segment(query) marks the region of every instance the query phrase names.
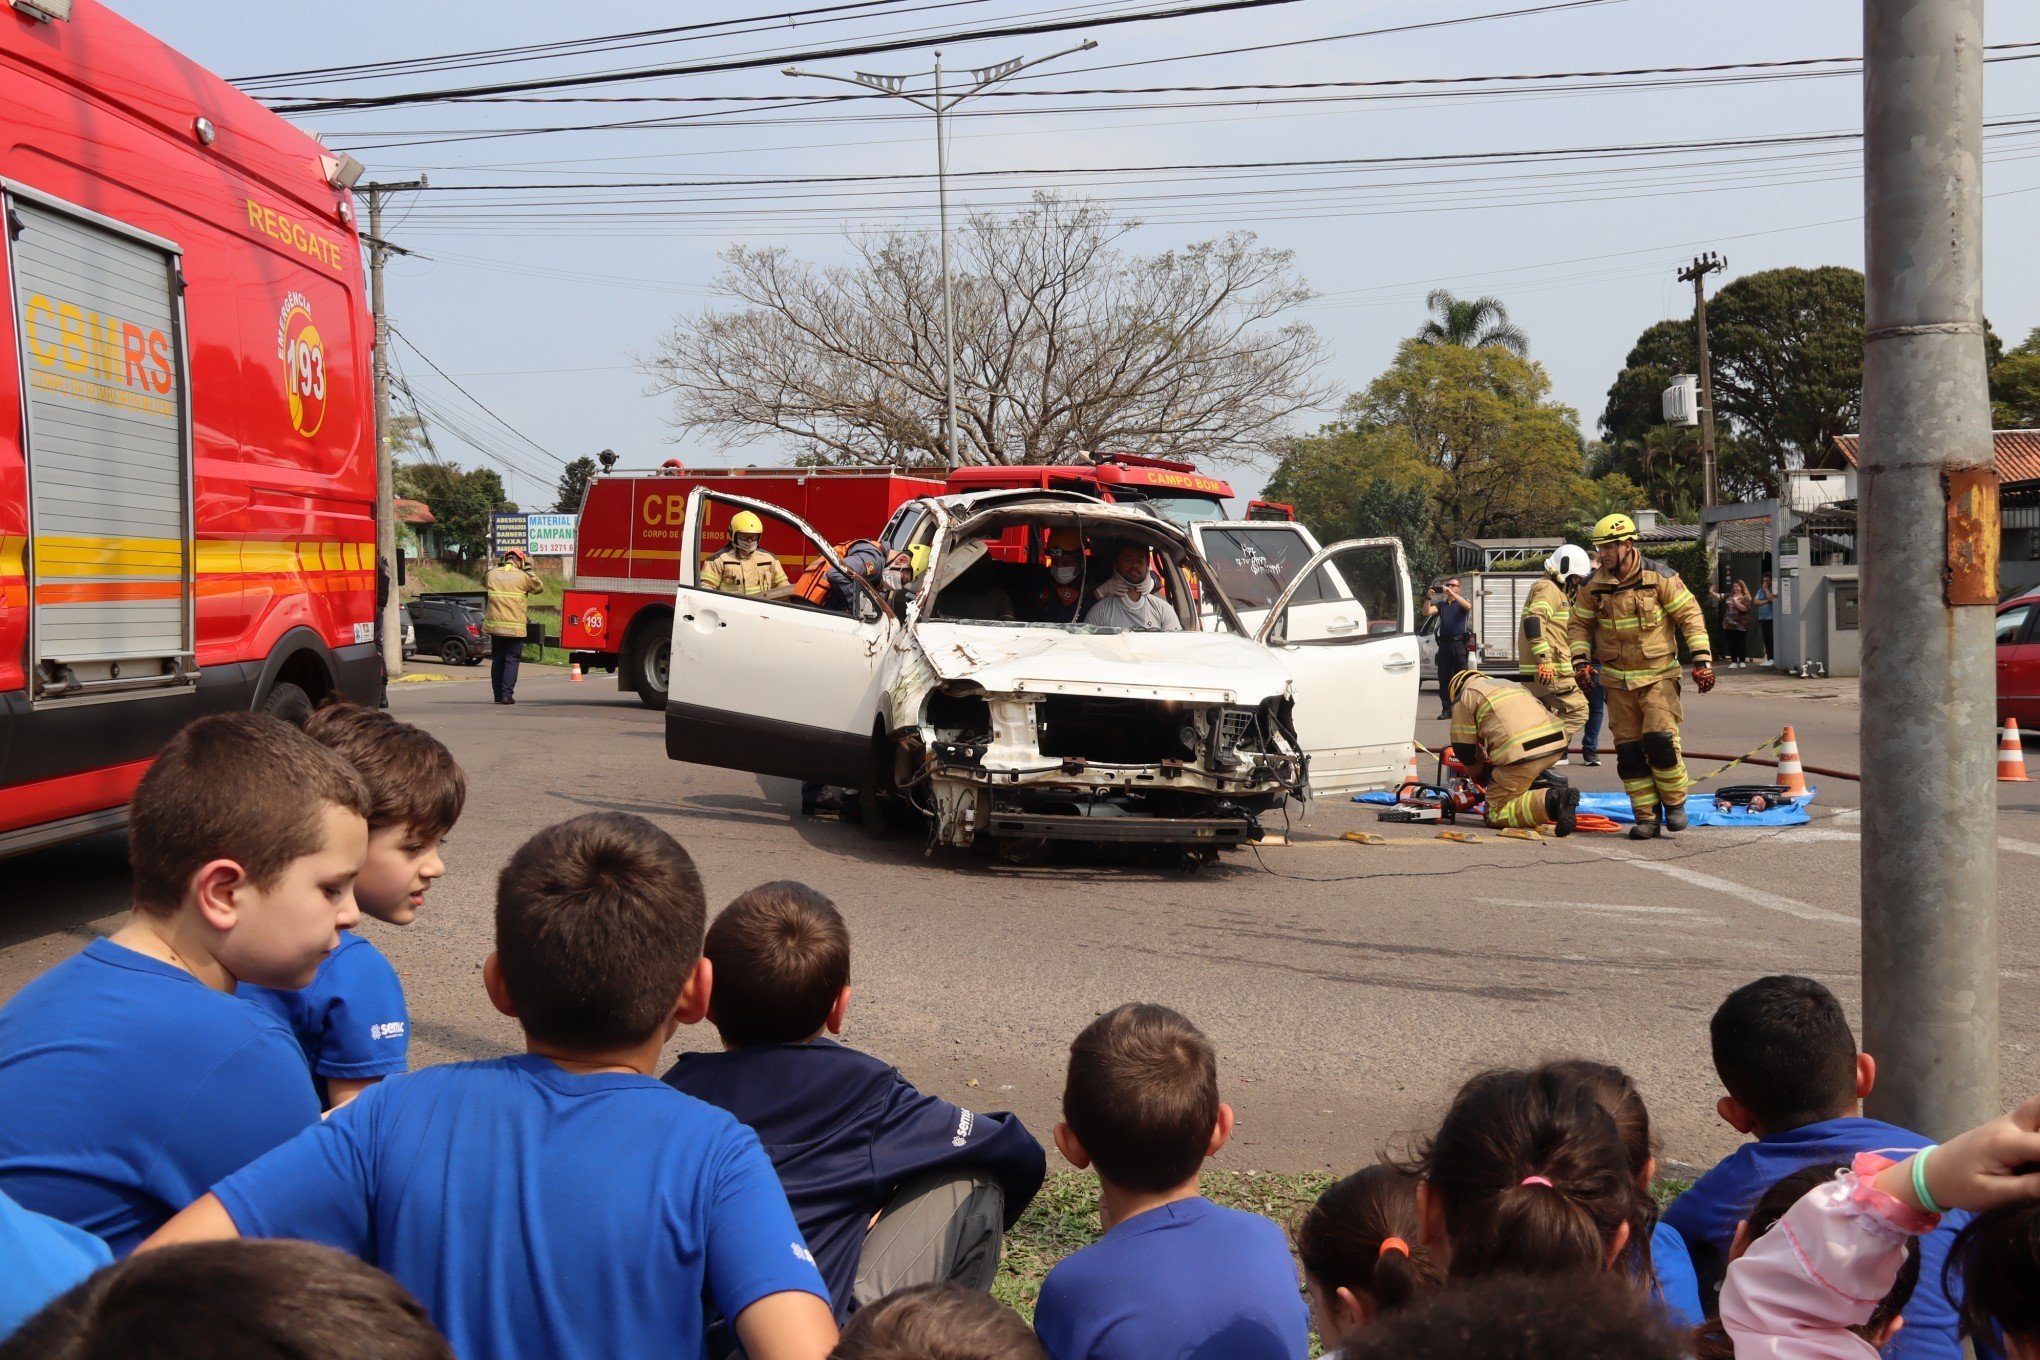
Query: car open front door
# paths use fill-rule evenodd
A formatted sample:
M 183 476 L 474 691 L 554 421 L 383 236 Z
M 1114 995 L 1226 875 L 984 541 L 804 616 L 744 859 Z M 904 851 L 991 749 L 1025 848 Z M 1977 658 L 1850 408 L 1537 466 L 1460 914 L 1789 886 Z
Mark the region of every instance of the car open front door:
M 855 787 L 865 780 L 872 756 L 871 735 L 879 707 L 878 670 L 896 624 L 878 596 L 862 590 L 854 614 L 793 597 L 772 599 L 699 587 L 702 558 L 727 546 L 730 519 L 748 510 L 765 522 L 761 547 L 779 557 L 793 582 L 818 559 L 840 569 L 841 561 L 806 523 L 777 506 L 695 488 L 688 500 L 675 605 L 666 729 L 666 751 L 672 759 Z
M 1310 758 L 1309 789 L 1313 798 L 1394 786 L 1400 782 L 1411 748 L 1418 701 L 1418 640 L 1412 628 L 1412 600 L 1402 544 L 1393 538 L 1346 540 L 1317 553 L 1290 580 L 1261 625 L 1258 638 L 1284 659 L 1294 677 L 1295 721 L 1300 745 Z

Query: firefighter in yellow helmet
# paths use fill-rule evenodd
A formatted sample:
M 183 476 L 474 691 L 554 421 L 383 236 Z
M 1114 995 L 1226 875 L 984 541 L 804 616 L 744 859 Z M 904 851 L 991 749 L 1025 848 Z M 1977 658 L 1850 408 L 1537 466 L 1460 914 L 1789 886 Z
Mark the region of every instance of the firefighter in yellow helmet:
M 1584 550 L 1567 543 L 1546 558 L 1546 574 L 1533 585 L 1520 620 L 1518 645 L 1520 681 L 1561 724 L 1568 742 L 1584 728 L 1589 714 L 1588 702 L 1575 679 L 1569 657 L 1569 631 L 1573 594 L 1592 570 L 1592 562 Z
M 1695 687 L 1704 694 L 1714 687 L 1710 642 L 1701 608 L 1681 579 L 1666 567 L 1641 556 L 1635 524 L 1628 515 L 1612 514 L 1598 521 L 1592 534 L 1599 567 L 1579 591 L 1570 622 L 1570 654 L 1578 682 L 1586 687 L 1597 673 L 1605 688 L 1608 717 L 1615 744 L 1618 771 L 1636 816 L 1631 838 L 1648 840 L 1663 830 L 1680 831 L 1688 825 L 1685 805 L 1689 780 L 1681 755 L 1679 727 L 1683 719 L 1679 678 L 1678 642 L 1682 636 L 1691 655 Z
M 1472 778 L 1486 787 L 1486 824 L 1500 828 L 1540 829 L 1553 826 L 1560 837 L 1574 831 L 1579 791 L 1561 782 L 1532 787 L 1555 764 L 1566 749 L 1564 732 L 1538 699 L 1520 685 L 1470 669 L 1457 672 L 1448 683 L 1453 751 Z
M 730 521 L 730 543 L 703 561 L 700 574 L 700 587 L 725 593 L 770 599 L 786 598 L 793 593 L 793 587 L 779 559 L 759 546 L 764 526 L 756 513 L 747 510 L 736 513 Z

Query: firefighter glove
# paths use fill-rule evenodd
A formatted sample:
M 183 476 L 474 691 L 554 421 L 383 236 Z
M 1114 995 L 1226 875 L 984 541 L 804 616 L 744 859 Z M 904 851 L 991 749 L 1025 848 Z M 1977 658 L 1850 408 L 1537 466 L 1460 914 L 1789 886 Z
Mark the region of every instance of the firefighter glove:
M 1716 679 L 1714 670 L 1710 663 L 1703 662 L 1694 664 L 1693 677 L 1696 688 L 1702 694 L 1708 693 L 1715 687 Z
M 1591 688 L 1596 681 L 1596 671 L 1591 661 L 1584 659 L 1575 660 L 1573 669 L 1577 683 L 1583 688 Z
M 1555 683 L 1557 676 L 1556 667 L 1548 660 L 1543 660 L 1538 663 L 1536 670 L 1536 678 L 1540 684 L 1550 685 Z

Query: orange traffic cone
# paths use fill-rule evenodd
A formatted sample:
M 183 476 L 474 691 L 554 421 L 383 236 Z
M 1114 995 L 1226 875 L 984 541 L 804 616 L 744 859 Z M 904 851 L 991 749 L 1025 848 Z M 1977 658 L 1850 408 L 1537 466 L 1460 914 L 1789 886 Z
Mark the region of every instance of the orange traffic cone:
M 2008 717 L 2002 731 L 1998 763 L 1997 778 L 1999 782 L 2032 782 L 2026 772 L 2020 734 L 2016 718 Z
M 575 683 L 583 682 L 584 678 L 581 665 L 577 662 L 571 665 L 570 674 L 570 682 Z
M 1805 797 L 1809 792 L 1793 727 L 1788 725 L 1783 729 L 1778 762 L 1778 782 L 1786 791 L 1786 797 Z
M 1406 767 L 1402 783 L 1405 786 L 1422 783 L 1416 750 L 1413 745 Z

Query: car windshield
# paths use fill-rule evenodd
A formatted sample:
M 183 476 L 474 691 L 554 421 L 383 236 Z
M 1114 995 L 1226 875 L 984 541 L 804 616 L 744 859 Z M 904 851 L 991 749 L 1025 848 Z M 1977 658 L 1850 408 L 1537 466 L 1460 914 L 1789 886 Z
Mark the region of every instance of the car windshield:
M 1194 521 L 1221 521 L 1227 518 L 1224 501 L 1202 496 L 1183 496 L 1179 497 L 1145 496 L 1140 502 L 1168 520 L 1179 523 L 1188 523 Z
M 929 620 L 1006 628 L 1054 629 L 1087 635 L 1134 632 L 1236 632 L 1229 616 L 1198 605 L 1217 591 L 1203 562 L 1167 530 L 1144 521 L 1082 519 L 1067 515 L 1035 519 L 1012 517 L 977 524 L 951 541 L 930 565 L 923 617 Z

